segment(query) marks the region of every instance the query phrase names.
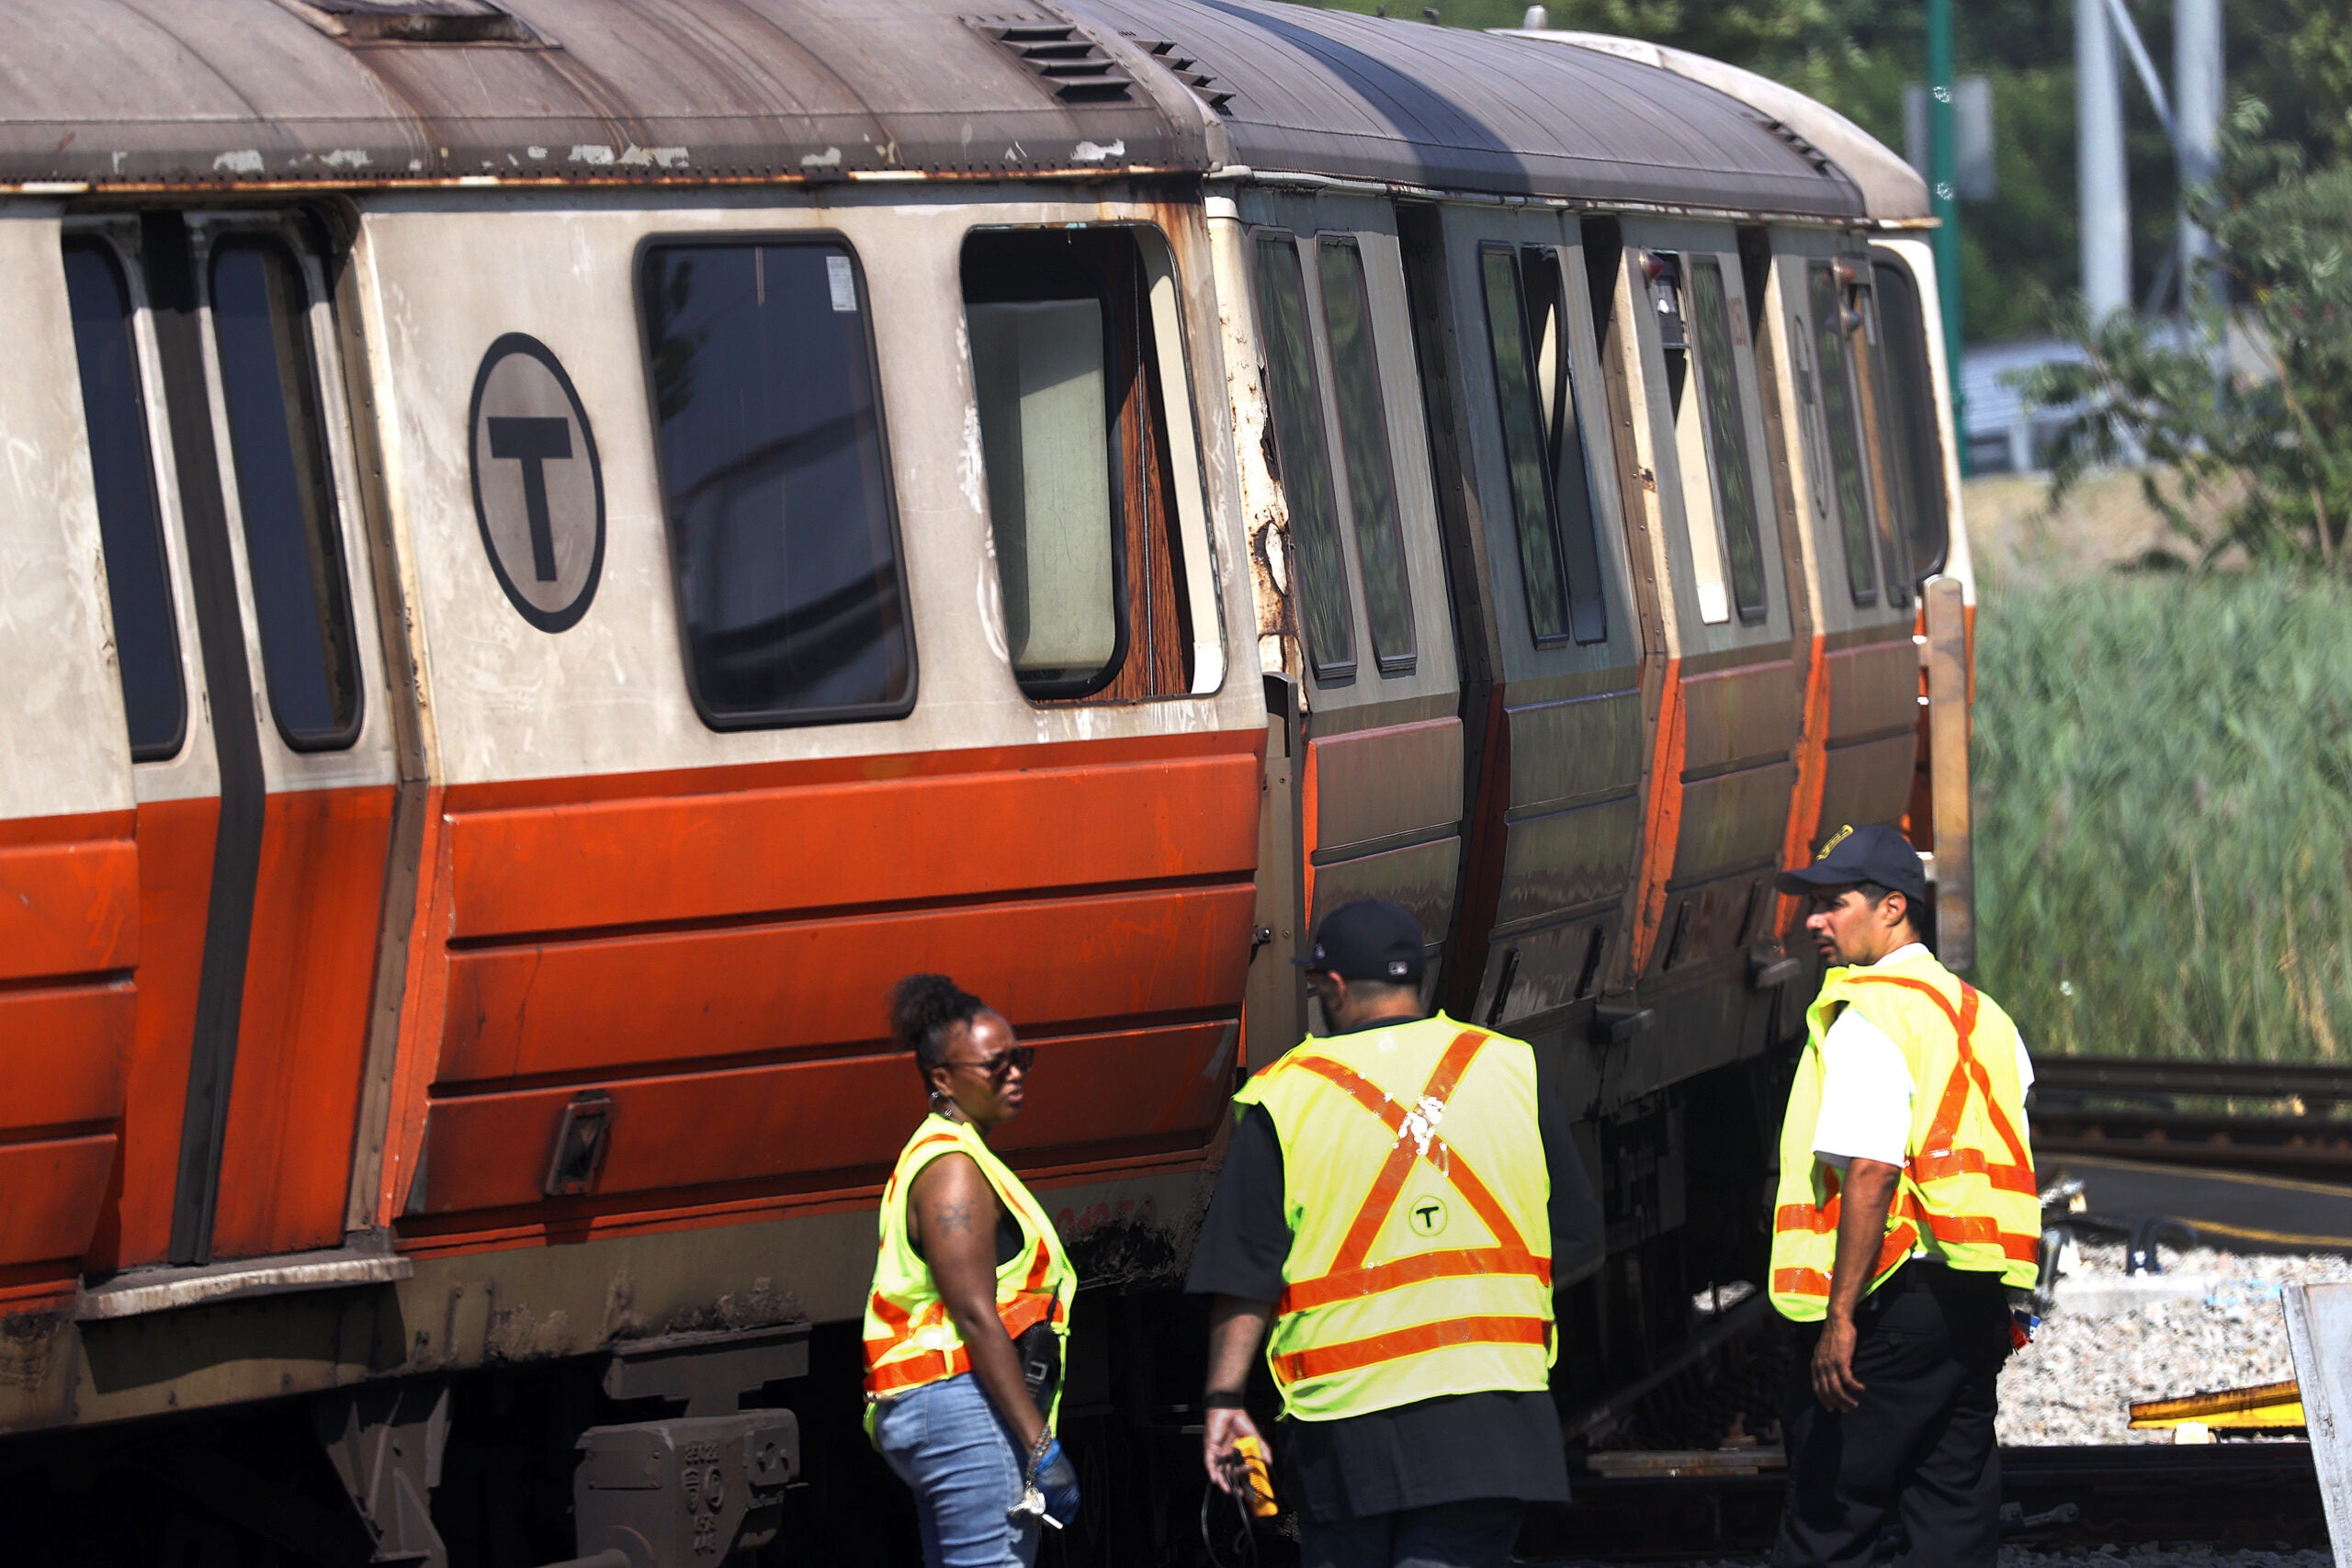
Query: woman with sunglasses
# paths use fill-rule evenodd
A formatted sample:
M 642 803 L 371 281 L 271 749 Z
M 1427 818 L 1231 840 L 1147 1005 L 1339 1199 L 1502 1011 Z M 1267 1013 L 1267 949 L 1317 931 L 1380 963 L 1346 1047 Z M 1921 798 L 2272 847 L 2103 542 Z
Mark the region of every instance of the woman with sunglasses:
M 1040 1519 L 1067 1526 L 1079 1509 L 1078 1481 L 1053 1432 L 1075 1276 L 1044 1208 L 987 1146 L 987 1132 L 1019 1114 L 1034 1048 L 1019 1044 L 1004 1017 L 942 975 L 910 974 L 893 987 L 889 1007 L 894 1033 L 913 1054 L 929 1099 L 929 1113 L 902 1150 L 881 1201 L 879 1258 L 865 1320 L 868 1430 L 882 1456 L 916 1494 L 926 1568 L 1025 1568 L 1035 1557 Z

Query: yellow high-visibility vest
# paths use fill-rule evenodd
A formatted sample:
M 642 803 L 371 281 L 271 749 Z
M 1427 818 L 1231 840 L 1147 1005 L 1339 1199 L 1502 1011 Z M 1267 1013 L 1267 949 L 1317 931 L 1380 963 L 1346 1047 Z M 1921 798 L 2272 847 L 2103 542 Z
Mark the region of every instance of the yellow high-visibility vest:
M 1293 1235 L 1267 1353 L 1288 1416 L 1313 1421 L 1341 1419 L 1456 1393 L 1545 1390 L 1555 1350 L 1547 1202 L 1550 1186 L 1536 1112 L 1536 1075 L 1532 1048 L 1518 1040 L 1464 1026 L 1442 1016 L 1338 1036 L 1308 1039 L 1250 1081 L 1235 1099 L 1270 1114 L 1283 1151 L 1285 1213 Z
M 1923 953 L 1889 964 L 1830 969 L 1807 1016 L 1808 1039 L 1796 1070 L 1782 1129 L 1770 1263 L 1770 1298 L 1781 1314 L 1801 1323 L 1824 1319 L 1835 1259 L 1840 1203 L 1838 1172 L 1818 1161 L 1813 1149 L 1824 1081 L 1823 1041 L 1841 1008 L 1853 1007 L 1896 1043 L 1909 1066 L 1915 1089 L 1906 1156 L 1869 1289 L 1874 1290 L 1917 1249 L 1955 1269 L 1997 1275 L 2013 1288 L 2031 1286 L 2038 1274 L 2041 1210 L 2023 1114 L 2016 1026 L 1996 1004 Z
M 902 1150 L 882 1198 L 877 1264 L 865 1317 L 865 1389 L 870 1400 L 885 1399 L 970 1371 L 969 1351 L 938 1292 L 931 1269 L 909 1245 L 907 1201 L 914 1179 L 934 1158 L 960 1152 L 975 1161 L 1022 1232 L 1022 1246 L 996 1272 L 996 1310 L 1008 1336 L 1015 1338 L 1039 1323 L 1049 1323 L 1059 1345 L 1067 1341 L 1069 1308 L 1076 1288 L 1076 1276 L 1046 1213 L 1019 1179 L 997 1158 L 972 1125 L 933 1114 L 926 1118 Z M 1046 1422 L 1052 1426 L 1059 1397 L 1059 1381 Z

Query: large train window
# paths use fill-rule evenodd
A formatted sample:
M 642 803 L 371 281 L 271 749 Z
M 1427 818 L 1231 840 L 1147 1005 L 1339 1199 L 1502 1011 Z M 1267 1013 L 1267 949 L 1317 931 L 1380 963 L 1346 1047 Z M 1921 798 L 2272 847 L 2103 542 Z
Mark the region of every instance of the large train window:
M 1377 666 L 1384 675 L 1402 675 L 1414 670 L 1417 657 L 1413 617 L 1385 405 L 1379 378 L 1371 307 L 1360 247 L 1351 236 L 1326 236 L 1317 242 L 1318 267 L 1324 323 L 1332 368 L 1334 395 L 1367 615 Z
M 1356 662 L 1336 498 L 1329 464 L 1304 276 L 1295 239 L 1287 233 L 1265 231 L 1256 236 L 1255 282 L 1269 404 L 1294 545 L 1299 556 L 1297 592 L 1303 609 L 1308 658 L 1317 680 L 1329 684 L 1352 678 Z
M 905 713 L 913 701 L 914 671 L 863 279 L 851 252 L 837 240 L 653 245 L 645 254 L 639 281 L 655 405 L 660 474 L 692 694 L 703 719 L 716 729 L 756 728 Z
M 1882 424 L 1887 438 L 1886 464 L 1914 582 L 1940 571 L 1947 552 L 1949 523 L 1942 452 L 1938 428 L 1925 317 L 1917 286 L 1908 267 L 1890 253 L 1878 252 L 1873 261 L 1880 343 L 1875 378 L 1882 402 Z
M 1842 542 L 1852 602 L 1860 606 L 1876 602 L 1876 583 L 1870 511 L 1860 439 L 1854 384 L 1848 362 L 1848 309 L 1836 269 L 1829 263 L 1815 263 L 1808 267 L 1808 291 L 1832 478 L 1830 496 Z
M 1721 515 L 1723 536 L 1730 559 L 1733 596 L 1740 619 L 1748 625 L 1763 621 L 1768 614 L 1758 510 L 1758 503 L 1731 331 L 1728 298 L 1718 259 L 1699 255 L 1690 261 L 1691 329 L 1696 340 L 1697 374 L 1703 401 L 1715 493 Z
M 273 235 L 226 239 L 213 253 L 210 270 L 211 312 L 235 482 L 272 715 L 288 746 L 300 752 L 350 746 L 360 733 L 362 692 L 340 527 L 322 415 L 310 324 L 311 292 L 293 250 Z
M 186 734 L 187 705 L 172 591 L 132 329 L 132 305 L 123 268 L 110 246 L 100 241 L 78 239 L 64 243 L 63 258 L 121 687 L 132 757 L 137 761 L 164 761 L 178 753 Z
M 1603 641 L 1608 634 L 1600 582 L 1590 475 L 1569 362 L 1559 257 L 1552 247 L 1489 244 L 1480 249 L 1484 300 L 1531 627 L 1537 646 Z
M 964 245 L 962 280 L 991 525 L 1004 606 L 1006 647 L 1022 690 L 1035 700 L 1122 700 L 1185 694 L 1193 653 L 1167 415 L 1146 258 L 1135 231 L 1112 229 L 976 231 Z

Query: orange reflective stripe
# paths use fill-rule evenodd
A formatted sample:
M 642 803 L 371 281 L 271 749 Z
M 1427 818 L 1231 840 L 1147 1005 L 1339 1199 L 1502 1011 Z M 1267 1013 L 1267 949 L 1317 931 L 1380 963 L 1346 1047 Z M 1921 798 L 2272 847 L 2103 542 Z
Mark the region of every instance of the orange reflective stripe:
M 953 1352 L 927 1350 L 870 1369 L 865 1381 L 865 1392 L 877 1397 L 970 1371 L 968 1352 L 959 1345 Z
M 1996 1245 L 2006 1257 L 2015 1260 L 2038 1262 L 2040 1255 L 2040 1236 L 2000 1232 L 1996 1222 L 1988 1216 L 1929 1216 L 1928 1220 L 1929 1229 L 1939 1241 L 1958 1245 Z
M 1523 1248 L 1498 1247 L 1420 1254 L 1384 1264 L 1333 1272 L 1286 1286 L 1276 1307 L 1281 1315 L 1432 1279 L 1502 1274 L 1532 1276 L 1548 1289 L 1551 1278 L 1551 1259 L 1534 1256 Z
M 1912 1178 L 1922 1184 L 1965 1175 L 1982 1175 L 1997 1190 L 2028 1194 L 2038 1193 L 2033 1172 L 2029 1167 L 1991 1163 L 1981 1150 L 1971 1148 L 1943 1148 L 1931 1150 L 1914 1157 L 1909 1166 Z
M 1359 1339 L 1291 1352 L 1275 1359 L 1276 1371 L 1285 1383 L 1332 1375 L 1448 1348 L 1475 1344 L 1547 1345 L 1549 1324 L 1541 1317 L 1469 1316 L 1423 1324 Z
M 1791 1295 L 1826 1298 L 1829 1293 L 1831 1282 L 1828 1276 L 1815 1269 L 1804 1268 L 1785 1268 L 1773 1270 L 1771 1278 L 1771 1292 L 1775 1295 Z

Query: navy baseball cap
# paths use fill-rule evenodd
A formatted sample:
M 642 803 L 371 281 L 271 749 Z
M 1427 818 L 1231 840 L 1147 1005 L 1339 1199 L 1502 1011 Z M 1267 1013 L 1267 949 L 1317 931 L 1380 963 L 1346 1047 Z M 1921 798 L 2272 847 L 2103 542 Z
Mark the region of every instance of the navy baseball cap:
M 1349 902 L 1326 915 L 1315 932 L 1311 952 L 1291 962 L 1310 973 L 1327 972 L 1347 980 L 1371 980 L 1395 984 L 1419 984 L 1424 974 L 1424 941 L 1417 919 L 1402 907 L 1384 899 L 1369 898 Z
M 1893 829 L 1874 825 L 1857 828 L 1848 825 L 1830 837 L 1810 864 L 1781 871 L 1774 881 L 1779 892 L 1802 897 L 1826 886 L 1842 886 L 1869 882 L 1905 894 L 1915 909 L 1924 909 L 1928 886 L 1918 855 L 1908 840 Z

